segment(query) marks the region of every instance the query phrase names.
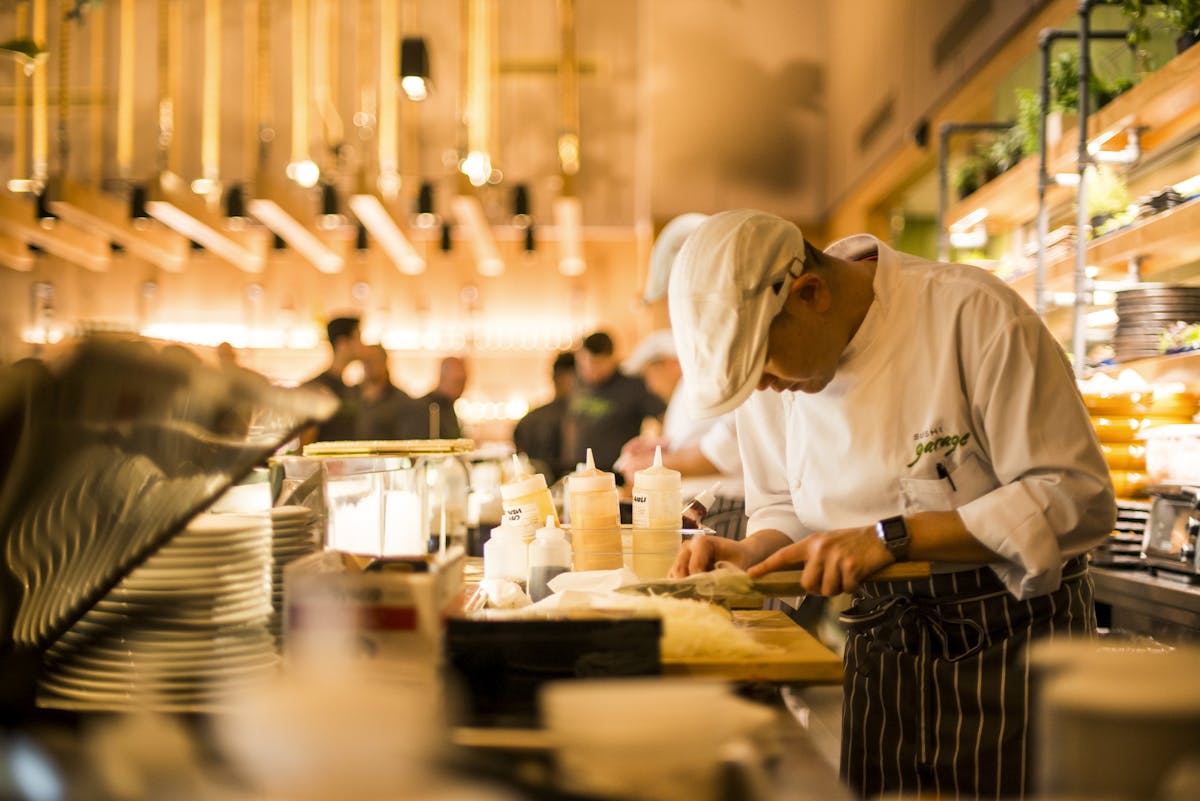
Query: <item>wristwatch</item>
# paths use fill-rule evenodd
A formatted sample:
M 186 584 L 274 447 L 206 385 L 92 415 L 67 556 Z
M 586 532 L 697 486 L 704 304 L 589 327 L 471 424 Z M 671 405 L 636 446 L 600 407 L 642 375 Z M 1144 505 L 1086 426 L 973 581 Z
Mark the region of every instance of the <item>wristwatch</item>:
M 876 532 L 879 539 L 892 554 L 897 562 L 906 561 L 908 557 L 910 542 L 910 536 L 903 516 L 896 516 L 881 520 L 876 523 Z

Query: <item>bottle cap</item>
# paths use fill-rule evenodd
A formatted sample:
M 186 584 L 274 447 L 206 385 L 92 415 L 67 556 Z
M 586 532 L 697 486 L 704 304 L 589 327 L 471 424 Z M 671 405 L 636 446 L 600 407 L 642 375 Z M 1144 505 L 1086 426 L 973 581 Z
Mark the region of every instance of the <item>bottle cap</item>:
M 595 468 L 592 451 L 589 447 L 587 451 L 587 458 L 585 467 L 570 475 L 567 480 L 569 492 L 605 491 L 615 489 L 615 474 Z
M 683 479 L 680 472 L 662 465 L 662 459 L 661 446 L 656 446 L 654 463 L 649 467 L 634 473 L 634 489 L 679 491 Z
M 720 486 L 720 482 L 716 482 L 709 488 L 704 490 L 697 494 L 689 504 L 689 506 L 693 503 L 700 505 L 707 511 L 711 506 L 716 497 L 716 493 Z
M 535 536 L 538 541 L 545 542 L 556 540 L 565 540 L 565 531 L 559 527 L 555 525 L 555 521 L 553 516 L 547 516 L 544 526 L 537 529 Z
M 517 477 L 512 482 L 501 485 L 500 490 L 502 499 L 507 500 L 524 496 L 548 489 L 544 475 L 537 472 L 522 476 L 520 462 L 518 456 L 514 454 L 513 459 Z
M 508 540 L 524 542 L 526 535 L 526 529 L 522 527 L 511 525 L 505 522 L 500 525 L 492 528 L 490 535 L 490 539 L 499 541 Z

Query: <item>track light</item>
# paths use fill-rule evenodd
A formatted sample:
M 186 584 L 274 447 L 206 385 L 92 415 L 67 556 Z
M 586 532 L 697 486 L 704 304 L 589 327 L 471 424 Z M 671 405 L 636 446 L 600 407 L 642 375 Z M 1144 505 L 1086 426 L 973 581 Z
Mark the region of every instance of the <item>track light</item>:
M 433 185 L 429 182 L 423 182 L 420 186 L 417 199 L 415 226 L 421 228 L 431 228 L 437 224 L 437 218 L 434 212 Z
M 327 182 L 321 185 L 321 214 L 318 221 L 318 226 L 324 230 L 333 230 L 339 228 L 345 223 L 345 219 L 340 212 L 340 204 L 336 186 Z
M 424 100 L 428 95 L 430 83 L 429 57 L 424 37 L 405 37 L 401 43 L 400 66 L 401 88 L 409 99 L 415 101 Z
M 513 224 L 519 226 L 524 226 L 530 224 L 530 214 L 528 189 L 525 184 L 519 184 L 514 187 L 513 194 Z
M 426 265 L 424 260 L 409 241 L 378 197 L 366 194 L 359 194 L 350 196 L 349 205 L 362 224 L 382 246 L 389 258 L 401 272 L 412 275 L 419 274 L 425 270 Z
M 245 206 L 244 190 L 241 184 L 235 184 L 230 186 L 225 195 L 225 213 L 230 230 L 240 230 L 244 228 L 247 214 Z
M 146 209 L 147 193 L 146 187 L 142 184 L 134 184 L 131 189 L 130 194 L 130 219 L 136 224 L 145 224 L 149 221 L 150 217 Z
M 369 249 L 369 241 L 367 229 L 364 224 L 360 221 L 356 227 L 355 248 L 358 252 L 363 253 Z
M 449 253 L 452 249 L 452 232 L 450 222 L 443 222 L 441 226 L 440 239 L 440 250 L 444 253 Z

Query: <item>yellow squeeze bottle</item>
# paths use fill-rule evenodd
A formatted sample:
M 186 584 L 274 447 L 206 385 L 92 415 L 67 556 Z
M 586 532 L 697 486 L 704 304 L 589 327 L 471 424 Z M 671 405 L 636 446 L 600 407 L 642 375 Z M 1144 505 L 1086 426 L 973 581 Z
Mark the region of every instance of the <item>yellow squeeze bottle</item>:
M 678 471 L 662 466 L 661 446 L 656 448 L 654 465 L 634 473 L 633 493 L 632 569 L 640 579 L 665 578 L 672 565 L 682 542 L 680 510 L 682 493 L 682 477 Z
M 619 503 L 614 474 L 595 468 L 592 450 L 588 449 L 585 467 L 567 477 L 567 486 L 574 571 L 616 569 L 623 567 Z
M 503 515 L 503 522 L 507 525 L 520 528 L 526 532 L 526 542 L 532 540 L 538 527 L 543 525 L 548 517 L 553 519 L 555 526 L 559 523 L 553 500 L 543 475 L 537 472 L 522 476 L 519 458 L 514 453 L 513 460 L 517 476 L 513 482 L 501 485 L 500 490 Z

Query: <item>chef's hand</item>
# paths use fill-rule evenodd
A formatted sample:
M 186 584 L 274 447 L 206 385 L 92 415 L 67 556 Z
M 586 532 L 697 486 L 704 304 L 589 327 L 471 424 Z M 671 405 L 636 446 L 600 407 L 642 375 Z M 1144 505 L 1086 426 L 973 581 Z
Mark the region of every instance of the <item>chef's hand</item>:
M 864 579 L 895 562 L 894 555 L 880 542 L 873 525 L 815 533 L 782 548 L 747 570 L 753 578 L 775 570 L 803 564 L 801 583 L 809 593 L 828 596 L 855 591 Z
M 711 570 L 718 561 L 730 562 L 744 569 L 753 563 L 738 542 L 722 537 L 697 534 L 682 544 L 675 561 L 668 574 L 670 578 L 681 578 L 692 574 Z
M 778 530 L 766 529 L 761 530 L 742 540 L 736 541 L 721 537 L 699 534 L 684 542 L 668 575 L 673 578 L 679 578 L 712 569 L 718 561 L 728 562 L 743 569 L 749 568 L 792 542 L 789 536 Z

